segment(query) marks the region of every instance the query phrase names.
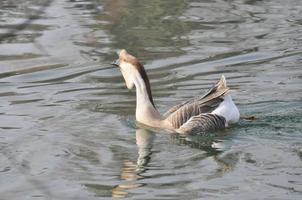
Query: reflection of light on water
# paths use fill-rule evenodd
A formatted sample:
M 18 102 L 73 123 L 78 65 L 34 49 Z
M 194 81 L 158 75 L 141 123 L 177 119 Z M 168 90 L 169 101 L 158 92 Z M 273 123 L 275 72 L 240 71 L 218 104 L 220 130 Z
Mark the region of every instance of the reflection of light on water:
M 152 145 L 155 137 L 154 133 L 148 131 L 144 129 L 140 129 L 136 130 L 136 143 L 138 147 L 138 152 L 137 167 L 141 170 L 139 171 L 143 171 L 145 167 L 149 162 L 151 154 L 152 154 L 151 149 L 152 151 Z
M 225 146 L 222 142 L 213 142 L 211 145 L 211 147 L 215 149 L 222 150 L 226 147 Z
M 251 196 L 258 198 L 300 199 L 302 147 L 301 134 L 301 29 L 301 0 L 283 1 L 281 7 L 279 1 L 181 1 L 145 1 L 105 0 L 99 1 L 83 0 L 79 1 L 37 0 L 0 0 L 1 25 L 0 36 L 0 127 L 0 172 L 0 199 L 42 198 L 47 199 L 99 199 L 117 196 L 137 199 L 146 194 L 151 198 L 179 199 L 185 193 L 186 199 L 211 198 L 234 199 L 234 195 L 242 199 Z M 190 141 L 178 139 L 170 142 L 169 135 L 161 135 L 153 142 L 153 150 L 140 148 L 129 153 L 136 144 L 120 132 L 134 128 L 124 118 L 135 117 L 135 95 L 127 91 L 119 71 L 111 69 L 101 70 L 116 58 L 115 50 L 125 47 L 144 62 L 152 83 L 154 96 L 161 111 L 173 104 L 184 101 L 206 89 L 222 72 L 230 81 L 234 95 L 243 115 L 256 115 L 258 121 L 242 121 L 238 126 L 227 131 L 228 138 L 218 136 L 212 143 L 207 138 L 198 140 L 194 138 Z M 170 191 L 176 196 L 167 196 Z M 215 143 L 221 139 L 223 145 Z M 94 107 L 99 104 L 104 106 Z
M 177 145 L 183 145 L 188 146 L 192 148 L 199 149 L 205 152 L 206 157 L 204 158 L 211 157 L 216 164 L 217 168 L 214 172 L 207 175 L 207 180 L 214 179 L 220 177 L 229 172 L 233 171 L 235 167 L 238 162 L 240 154 L 237 152 L 233 152 L 225 154 L 225 151 L 230 148 L 230 145 L 225 142 L 226 137 L 232 137 L 230 136 L 222 134 L 225 132 L 221 132 L 216 135 L 209 133 L 208 134 L 193 136 L 181 136 L 177 134 L 171 134 L 171 142 Z
M 121 171 L 120 177 L 121 179 L 127 181 L 124 183 L 120 184 L 113 189 L 112 192 L 112 197 L 126 197 L 128 194 L 127 190 L 141 187 L 144 185 L 141 183 L 137 183 L 137 180 L 143 179 L 145 177 L 140 174 L 145 172 L 147 168 L 145 168 L 148 164 L 150 160 L 150 158 L 152 146 L 153 141 L 155 137 L 154 133 L 152 133 L 144 129 L 137 129 L 136 132 L 136 142 L 138 149 L 138 157 L 136 165 L 134 162 L 127 160 L 123 162 L 123 165 Z
M 138 157 L 136 163 L 132 161 L 128 160 L 123 161 L 120 175 L 120 179 L 125 181 L 117 186 L 112 190 L 112 197 L 118 197 L 123 198 L 129 196 L 129 190 L 137 188 L 144 186 L 144 183 L 138 183 L 138 180 L 142 180 L 146 177 L 142 174 L 147 170 L 146 168 L 151 160 L 153 142 L 156 134 L 145 129 L 136 129 L 136 142 L 138 149 Z M 221 155 L 226 148 L 224 142 L 211 137 L 184 137 L 177 134 L 171 134 L 172 143 L 179 145 L 184 145 L 199 149 L 205 151 L 205 153 L 212 157 L 217 164 L 217 170 L 213 173 L 208 175 L 207 178 L 208 180 L 223 176 L 223 174 L 230 172 L 233 170 L 238 160 L 238 154 L 231 154 Z
M 135 163 L 131 161 L 124 161 L 123 164 L 120 177 L 122 180 L 126 180 L 127 182 L 120 184 L 113 189 L 112 192 L 112 197 L 126 197 L 128 194 L 127 190 L 140 187 L 142 186 L 142 184 L 136 183 L 136 180 L 143 178 L 143 177 L 138 174 L 137 173 L 136 171 L 137 167 Z

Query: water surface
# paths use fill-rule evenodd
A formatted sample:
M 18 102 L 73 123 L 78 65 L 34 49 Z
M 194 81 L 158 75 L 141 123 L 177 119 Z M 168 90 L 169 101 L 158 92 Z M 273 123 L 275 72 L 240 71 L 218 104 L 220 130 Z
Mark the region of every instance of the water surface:
M 1 0 L 0 6 L 0 199 L 110 199 L 114 197 L 133 199 L 300 199 L 302 195 L 302 120 L 301 62 L 302 58 L 302 4 L 300 0 L 236 0 L 232 1 L 214 0 L 201 1 L 193 0 L 142 1 L 128 0 L 26 0 Z M 149 131 L 136 127 L 134 118 L 135 106 L 135 93 L 127 91 L 120 72 L 108 64 L 117 58 L 115 52 L 123 47 L 142 61 L 150 78 L 155 102 L 162 114 L 171 106 L 204 92 L 224 74 L 232 91 L 233 98 L 238 106 L 242 116 L 256 116 L 256 121 L 241 120 L 239 124 L 226 130 L 209 134 L 203 137 L 182 138 L 178 136 Z

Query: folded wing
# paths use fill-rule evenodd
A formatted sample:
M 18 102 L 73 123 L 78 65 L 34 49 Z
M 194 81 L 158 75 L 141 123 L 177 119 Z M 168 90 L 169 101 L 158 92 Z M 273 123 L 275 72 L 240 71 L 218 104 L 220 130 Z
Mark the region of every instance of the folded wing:
M 177 129 L 177 132 L 183 134 L 201 134 L 206 132 L 225 128 L 225 122 L 226 122 L 224 117 L 218 115 L 207 113 L 206 114 L 202 114 L 195 116 L 192 117 L 185 123 Z
M 173 107 L 165 113 L 165 120 L 169 121 L 170 124 L 176 129 L 180 128 L 183 125 L 191 119 L 191 117 L 198 116 L 201 114 L 203 114 L 211 112 L 216 109 L 219 105 L 224 99 L 224 95 L 229 91 L 229 89 L 226 85 L 225 79 L 223 75 L 220 80 L 204 95 L 198 98 L 190 100 L 180 104 Z

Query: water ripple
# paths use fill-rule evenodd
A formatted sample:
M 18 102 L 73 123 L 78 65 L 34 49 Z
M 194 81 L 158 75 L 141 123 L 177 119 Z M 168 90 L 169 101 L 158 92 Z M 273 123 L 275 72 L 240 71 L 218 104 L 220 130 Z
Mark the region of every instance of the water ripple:
M 261 1 L 247 0 L 223 1 L 168 0 L 114 1 L 68 0 L 64 1 L 32 0 L 24 1 L 0 1 L 0 150 L 1 198 L 6 199 L 95 199 L 116 197 L 134 199 L 300 199 L 301 193 L 301 74 L 301 4 L 300 0 L 284 1 Z M 115 52 L 124 47 L 143 63 L 149 76 L 156 105 L 162 113 L 172 106 L 204 92 L 224 74 L 231 89 L 232 97 L 238 106 L 242 116 L 254 116 L 255 120 L 240 120 L 239 124 L 224 130 L 198 137 L 184 137 L 162 133 L 157 130 L 148 131 L 135 122 L 135 91 L 128 91 L 119 69 L 108 65 L 118 57 Z

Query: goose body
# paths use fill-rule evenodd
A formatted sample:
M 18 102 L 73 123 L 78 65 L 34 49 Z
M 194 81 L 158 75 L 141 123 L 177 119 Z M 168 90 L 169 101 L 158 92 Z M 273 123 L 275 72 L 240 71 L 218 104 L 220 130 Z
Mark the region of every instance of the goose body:
M 240 114 L 229 93 L 229 88 L 227 87 L 225 77 L 222 75 L 220 80 L 204 95 L 182 103 L 173 107 L 166 112 L 163 116 L 159 113 L 154 104 L 149 79 L 143 67 L 137 59 L 125 50 L 121 50 L 119 54 L 119 58 L 114 65 L 119 67 L 124 78 L 127 88 L 132 89 L 135 85 L 136 91 L 136 120 L 143 124 L 156 128 L 164 129 L 171 132 L 176 132 L 182 134 L 196 134 L 218 129 L 222 129 L 226 127 L 230 124 L 238 122 Z

